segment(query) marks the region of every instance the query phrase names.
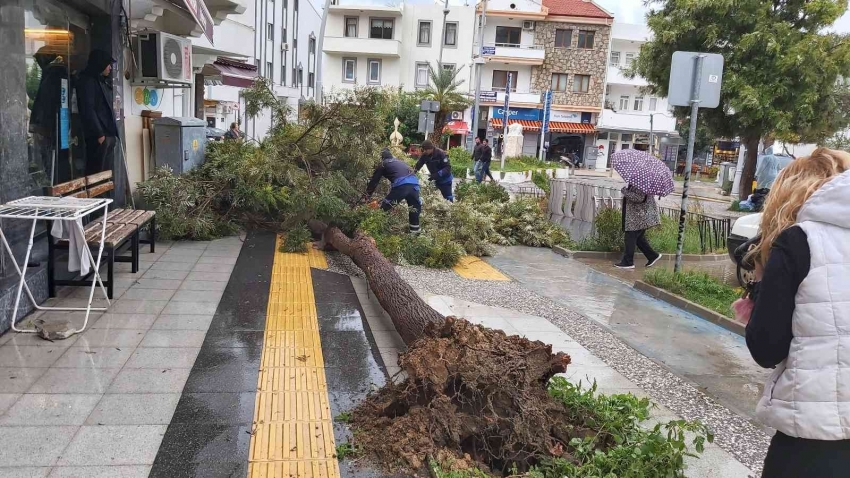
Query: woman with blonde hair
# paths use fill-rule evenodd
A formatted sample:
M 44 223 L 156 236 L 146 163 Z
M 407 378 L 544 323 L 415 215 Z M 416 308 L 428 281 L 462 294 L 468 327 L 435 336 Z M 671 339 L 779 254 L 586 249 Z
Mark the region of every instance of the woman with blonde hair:
M 752 293 L 754 305 L 746 331 L 746 342 L 755 362 L 766 368 L 774 368 L 757 406 L 757 415 L 764 424 L 777 430 L 771 442 L 765 462 L 763 478 L 789 477 L 826 478 L 850 476 L 850 153 L 821 148 L 806 157 L 795 160 L 779 174 L 765 205 L 761 227 L 761 240 L 748 257 L 755 262 L 757 280 Z

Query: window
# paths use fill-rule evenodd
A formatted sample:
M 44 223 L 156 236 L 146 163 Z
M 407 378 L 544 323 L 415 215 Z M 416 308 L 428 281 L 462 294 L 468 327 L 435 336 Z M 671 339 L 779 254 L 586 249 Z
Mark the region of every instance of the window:
M 610 66 L 619 66 L 620 64 L 621 53 L 616 51 L 612 51 L 611 53 L 610 62 Z
M 273 41 L 274 39 L 274 25 L 271 23 L 267 23 L 266 40 L 269 41 Z
M 356 38 L 358 34 L 357 32 L 358 28 L 358 23 L 359 17 L 345 17 L 345 25 L 344 36 L 347 37 Z
M 292 68 L 292 86 L 294 87 L 298 86 L 298 79 L 297 77 L 298 73 L 298 69 L 294 66 Z M 295 58 L 293 58 L 293 61 L 295 61 Z
M 310 72 L 308 75 L 308 87 L 314 88 L 315 86 L 315 74 L 314 72 Z
M 597 139 L 600 140 L 607 140 L 609 135 L 609 133 L 607 132 L 600 132 L 598 135 Z
M 623 133 L 621 136 L 621 138 L 622 142 L 631 143 L 633 140 L 633 134 L 629 133 Z
M 555 36 L 555 48 L 567 48 L 571 47 L 571 45 L 573 30 L 569 29 L 556 29 Z
M 644 96 L 636 96 L 634 102 L 634 111 L 643 111 Z
M 649 111 L 653 112 L 657 110 L 657 104 L 658 98 L 652 97 L 650 97 L 649 102 Z
M 457 46 L 458 34 L 458 23 L 454 22 L 449 22 L 445 24 L 444 41 L 444 46 Z
M 393 39 L 393 29 L 394 23 L 392 19 L 371 19 L 370 26 L 370 38 L 377 39 Z
M 284 25 L 281 30 L 281 41 L 285 43 L 287 39 L 287 31 L 285 25 Z M 285 17 L 285 11 L 284 13 L 284 19 Z
M 594 40 L 595 32 L 591 31 L 579 31 L 578 40 L 578 48 L 593 49 L 594 45 Z
M 624 96 L 620 96 L 619 106 L 619 110 L 622 111 L 628 111 L 629 109 L 629 105 L 630 97 L 626 95 L 622 95 Z
M 297 80 L 298 86 L 302 86 L 303 84 L 303 68 L 299 67 L 297 71 Z
M 273 63 L 271 62 L 267 62 L 266 65 L 266 76 L 268 79 L 273 81 Z
M 415 78 L 415 86 L 419 88 L 423 88 L 428 86 L 429 82 L 429 68 L 428 63 L 416 63 Z
M 315 54 L 316 50 L 316 39 L 314 38 L 310 38 L 309 41 L 308 48 L 308 52 L 311 54 Z
M 590 84 L 590 75 L 574 75 L 573 86 L 572 91 L 575 93 L 588 93 Z
M 568 74 L 564 73 L 553 73 L 551 81 L 551 89 L 554 91 L 560 91 L 564 92 L 567 91 L 568 79 Z
M 281 73 L 280 84 L 285 86 L 286 82 L 286 71 L 287 67 L 286 60 L 286 52 L 284 51 L 285 52 L 281 52 Z
M 442 66 L 443 69 L 449 71 L 454 72 L 456 68 L 456 65 L 454 64 L 447 63 L 443 63 Z
M 497 26 L 495 40 L 497 45 L 518 46 L 520 45 L 521 33 L 522 31 L 520 27 L 515 27 Z
M 634 53 L 626 53 L 625 58 L 625 65 L 627 68 L 632 66 L 633 61 L 635 56 Z
M 492 89 L 505 90 L 507 87 L 508 77 L 509 73 L 512 77 L 511 91 L 516 91 L 516 87 L 518 75 L 518 71 L 493 70 L 493 74 Z
M 367 82 L 370 84 L 380 84 L 381 78 L 381 60 L 377 59 L 367 59 L 368 69 L 368 75 Z
M 431 31 L 432 23 L 429 21 L 420 21 L 418 24 L 418 29 L 417 46 L 430 46 L 431 42 Z
M 343 58 L 343 82 L 353 83 L 356 82 L 356 58 Z

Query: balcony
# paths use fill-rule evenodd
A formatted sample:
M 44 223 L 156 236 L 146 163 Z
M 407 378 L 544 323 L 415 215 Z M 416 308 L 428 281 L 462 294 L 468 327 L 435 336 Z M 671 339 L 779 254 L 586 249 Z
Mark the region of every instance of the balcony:
M 521 91 L 512 90 L 510 96 L 511 105 L 534 105 L 535 108 L 541 104 L 541 92 Z M 498 88 L 494 87 L 486 90 L 482 87 L 482 94 L 481 103 L 486 104 L 503 105 L 505 98 L 505 88 Z M 496 95 L 496 100 L 487 99 L 488 95 L 491 99 L 494 92 Z
M 344 37 L 336 37 L 326 36 L 323 47 L 324 53 L 340 55 L 346 54 L 357 55 L 367 55 L 371 57 L 394 57 L 396 58 L 400 56 L 400 41 L 396 40 Z
M 485 43 L 483 49 L 485 53 L 483 56 L 486 62 L 494 62 L 514 64 L 535 65 L 539 66 L 543 64 L 545 57 L 545 48 L 541 45 L 529 45 L 496 43 Z M 493 54 L 487 54 L 488 48 Z
M 358 16 L 362 14 L 367 14 L 372 16 L 391 17 L 401 17 L 403 14 L 403 7 L 399 6 L 395 6 L 363 3 L 363 4 L 330 5 L 328 13 L 332 14 Z
M 611 109 L 604 109 L 598 123 L 598 130 L 630 132 L 650 132 L 650 113 L 641 112 L 615 111 Z M 674 117 L 667 113 L 655 112 L 652 128 L 654 132 L 658 134 L 673 133 L 676 131 L 676 121 Z
M 608 74 L 607 83 L 610 85 L 620 85 L 644 87 L 648 85 L 648 83 L 644 78 L 637 76 L 634 78 L 627 78 L 623 73 L 621 67 L 617 66 L 609 66 L 607 76 Z

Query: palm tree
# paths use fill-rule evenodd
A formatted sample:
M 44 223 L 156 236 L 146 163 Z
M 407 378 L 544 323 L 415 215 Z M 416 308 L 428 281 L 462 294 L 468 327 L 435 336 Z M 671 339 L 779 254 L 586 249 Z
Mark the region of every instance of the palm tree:
M 428 87 L 421 91 L 421 98 L 440 102 L 440 109 L 435 115 L 434 130 L 428 138 L 435 144 L 440 144 L 444 128 L 448 122 L 451 112 L 464 110 L 471 104 L 466 93 L 461 92 L 460 87 L 466 81 L 457 77 L 462 69 L 444 68 L 438 61 L 436 70 L 429 63 L 429 73 L 430 81 Z

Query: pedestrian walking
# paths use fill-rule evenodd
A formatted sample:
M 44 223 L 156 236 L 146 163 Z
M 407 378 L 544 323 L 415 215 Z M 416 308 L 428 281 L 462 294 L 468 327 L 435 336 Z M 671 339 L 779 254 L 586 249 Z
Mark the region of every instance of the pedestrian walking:
M 480 157 L 481 157 L 482 141 L 480 137 L 474 137 L 475 144 L 472 155 L 473 165 L 473 173 L 477 181 L 479 174 L 481 168 Z
M 113 106 L 113 88 L 111 78 L 112 65 L 115 61 L 108 52 L 96 49 L 91 51 L 85 70 L 81 73 L 76 86 L 79 106 L 87 152 L 85 174 L 90 175 L 103 171 L 113 169 L 114 155 L 114 149 L 117 143 L 118 129 Z
M 850 303 L 847 296 L 850 279 L 850 153 L 820 148 L 807 157 L 795 160 L 779 174 L 767 199 L 761 224 L 761 240 L 747 258 L 755 263 L 757 283 L 753 285 L 751 294 L 754 304 L 746 330 L 746 343 L 755 361 L 764 368 L 775 368 L 764 387 L 756 412 L 762 423 L 777 430 L 769 445 L 762 478 L 835 478 L 848 476 L 850 463 Z
M 395 158 L 388 149 L 384 148 L 381 153 L 381 163 L 375 170 L 366 190 L 365 200 L 370 198 L 374 192 L 382 178 L 387 178 L 391 184 L 391 190 L 381 203 L 381 210 L 388 211 L 404 200 L 409 208 L 409 231 L 413 234 L 420 234 L 420 216 L 422 208 L 421 203 L 419 182 L 417 177 L 406 163 Z
M 225 140 L 238 140 L 243 138 L 243 133 L 238 129 L 238 125 L 236 122 L 232 122 L 228 131 L 224 135 Z
M 418 172 L 423 166 L 427 166 L 430 175 L 429 179 L 435 182 L 436 186 L 446 200 L 453 202 L 453 177 L 450 162 L 446 152 L 441 149 L 435 147 L 429 139 L 422 143 L 422 153 L 414 168 L 414 172 Z
M 614 266 L 620 269 L 634 269 L 634 255 L 636 246 L 647 259 L 646 268 L 654 266 L 663 255 L 654 251 L 646 238 L 646 230 L 660 225 L 660 215 L 654 197 L 643 192 L 632 184 L 622 189 L 623 198 L 622 203 L 622 226 L 625 233 L 625 248 L 621 261 Z
M 483 182 L 485 177 L 489 177 L 492 182 L 496 182 L 490 171 L 490 168 L 492 160 L 492 149 L 489 145 L 489 141 L 484 138 L 483 143 L 481 157 L 481 167 L 480 172 L 476 175 L 476 179 L 479 183 Z

